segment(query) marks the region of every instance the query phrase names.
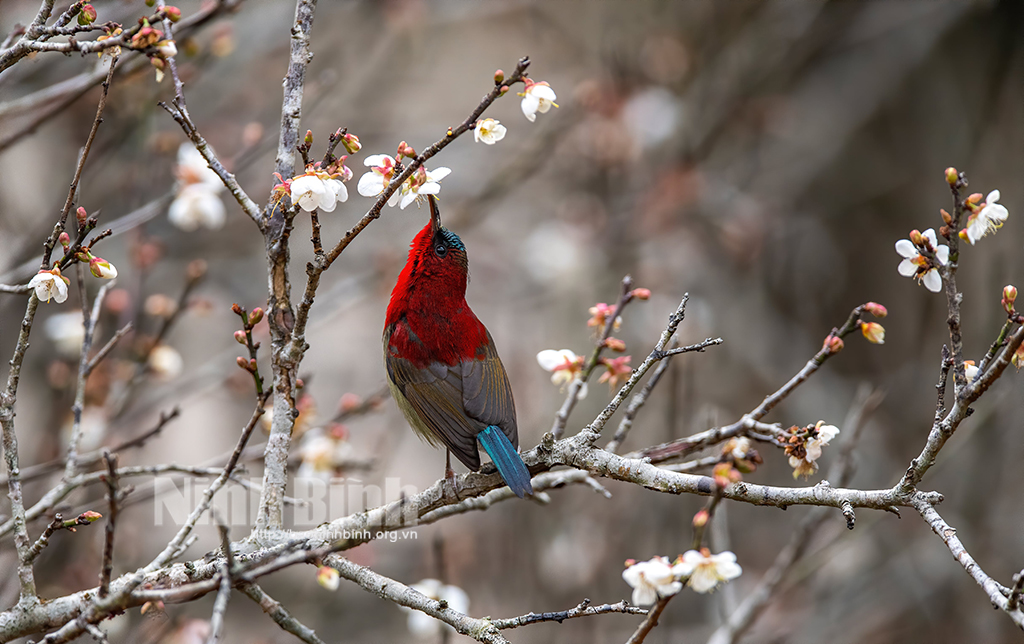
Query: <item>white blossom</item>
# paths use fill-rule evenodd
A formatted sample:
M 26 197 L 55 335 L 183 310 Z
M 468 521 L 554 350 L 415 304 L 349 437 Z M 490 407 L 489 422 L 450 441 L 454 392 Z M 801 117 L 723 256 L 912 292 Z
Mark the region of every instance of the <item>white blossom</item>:
M 180 354 L 173 348 L 165 344 L 161 344 L 154 348 L 151 352 L 148 359 L 148 366 L 156 375 L 159 379 L 167 381 L 172 379 L 180 375 L 183 369 L 183 360 Z
M 368 156 L 364 161 L 364 165 L 372 169 L 360 177 L 357 187 L 358 194 L 367 197 L 375 197 L 382 193 L 394 175 L 396 162 L 391 156 L 384 154 Z M 388 202 L 389 207 L 395 205 L 399 199 L 399 191 L 395 190 Z
M 422 166 L 408 178 L 395 194 L 401 193 L 400 209 L 404 209 L 422 195 L 435 195 L 439 193 L 440 187 L 440 181 L 452 172 L 448 167 L 441 167 L 431 171 L 427 171 Z M 393 204 L 389 200 L 389 206 Z
M 40 300 L 48 303 L 51 298 L 58 303 L 64 302 L 68 296 L 68 291 L 69 281 L 60 274 L 59 268 L 55 268 L 50 271 L 41 271 L 29 281 L 28 286 L 34 289 L 36 297 Z
M 561 388 L 579 378 L 583 364 L 582 358 L 569 349 L 555 350 L 548 349 L 537 353 L 537 360 L 541 368 L 552 373 L 551 382 Z M 580 400 L 585 398 L 588 392 L 587 382 L 581 382 L 579 391 L 576 398 Z
M 820 458 L 822 451 L 822 447 L 826 445 L 839 434 L 840 430 L 835 426 L 831 425 L 822 425 L 823 421 L 819 421 L 816 427 L 817 433 L 816 437 L 807 442 L 805 449 L 807 454 L 806 457 L 807 462 L 813 462 Z
M 84 340 L 85 333 L 82 313 L 78 311 L 52 315 L 45 321 L 44 330 L 47 337 L 53 344 L 59 353 L 67 357 L 78 357 Z
M 321 566 L 317 572 L 317 582 L 324 588 L 330 591 L 336 591 L 340 584 L 340 576 L 337 570 L 328 566 Z
M 966 232 L 967 239 L 973 245 L 980 239 L 990 233 L 996 232 L 1002 225 L 1008 217 L 1008 211 L 1006 207 L 998 203 L 1000 196 L 1000 190 L 993 190 L 986 198 L 985 204 L 980 210 L 969 217 Z
M 635 563 L 624 570 L 622 574 L 624 581 L 633 588 L 631 603 L 637 606 L 654 604 L 658 599 L 674 595 L 682 589 L 683 584 L 676 579 L 676 572 L 665 557 L 656 556 L 648 561 Z
M 976 366 L 973 360 L 969 360 L 964 362 L 965 373 L 965 377 L 968 384 L 972 383 L 978 377 L 979 373 L 979 367 Z
M 332 178 L 324 172 L 311 172 L 292 179 L 290 183 L 290 194 L 292 201 L 308 212 L 318 209 L 331 213 L 336 207 L 337 203 L 347 201 L 348 197 L 347 187 L 339 180 Z
M 913 242 L 908 239 L 900 239 L 895 246 L 896 251 L 904 258 L 898 266 L 899 274 L 906 277 L 916 277 L 930 292 L 940 292 L 942 284 L 941 278 L 936 267 L 931 265 L 928 259 L 919 253 Z M 942 265 L 948 264 L 949 250 L 947 245 L 938 245 L 934 230 L 929 228 L 922 235 L 930 242 L 930 246 L 935 249 L 935 258 Z
M 686 584 L 698 593 L 706 593 L 712 591 L 722 583 L 727 582 L 741 575 L 742 569 L 736 562 L 736 557 L 734 553 L 727 551 L 712 555 L 707 549 L 701 551 L 689 550 L 682 555 L 682 561 L 673 568 L 680 577 L 687 577 Z
M 466 614 L 469 608 L 469 596 L 465 591 L 455 585 L 447 585 L 436 579 L 429 578 L 412 585 L 411 588 L 431 599 L 437 601 L 444 600 L 452 610 Z M 418 638 L 432 638 L 441 633 L 443 628 L 452 629 L 448 625 L 423 612 L 402 606 L 401 609 L 409 613 L 407 625 L 410 632 Z
M 168 217 L 172 224 L 188 233 L 199 228 L 218 229 L 224 225 L 226 210 L 218 194 L 224 190 L 224 186 L 217 174 L 210 168 L 201 153 L 191 143 L 186 143 L 179 147 L 176 172 L 178 179 L 177 195 L 169 208 Z
M 536 112 L 544 113 L 548 112 L 552 106 L 558 107 L 554 101 L 556 100 L 556 95 L 547 82 L 535 82 L 526 78 L 526 89 L 518 95 L 523 97 L 521 104 L 522 111 L 528 120 L 532 122 L 536 121 Z
M 487 118 L 478 121 L 474 130 L 474 138 L 476 142 L 482 142 L 488 145 L 492 145 L 501 140 L 506 136 L 507 128 L 499 123 L 501 122 L 491 118 Z

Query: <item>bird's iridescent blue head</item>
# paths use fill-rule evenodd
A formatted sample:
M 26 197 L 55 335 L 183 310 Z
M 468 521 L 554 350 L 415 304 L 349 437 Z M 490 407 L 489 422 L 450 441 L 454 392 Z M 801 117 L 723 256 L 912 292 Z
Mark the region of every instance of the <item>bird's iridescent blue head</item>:
M 436 199 L 432 194 L 428 198 L 431 215 L 431 225 L 433 253 L 436 258 L 443 260 L 450 256 L 458 262 L 461 266 L 466 267 L 468 263 L 465 246 L 458 235 L 442 226 Z

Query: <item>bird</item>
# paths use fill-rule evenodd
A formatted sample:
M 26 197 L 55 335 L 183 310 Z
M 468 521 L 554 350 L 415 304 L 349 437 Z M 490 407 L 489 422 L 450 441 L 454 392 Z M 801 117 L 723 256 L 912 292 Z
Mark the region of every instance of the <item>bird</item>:
M 451 463 L 452 452 L 470 470 L 477 471 L 482 467 L 477 443 L 485 449 L 505 483 L 520 498 L 533 493 L 530 474 L 518 450 L 519 442 L 512 389 L 490 333 L 469 307 L 465 297 L 468 281 L 468 259 L 465 245 L 456 234 L 442 226 L 436 197 L 429 195 L 430 220 L 412 241 L 407 261 L 393 289 L 387 310 L 383 335 L 384 359 L 389 390 L 411 426 L 425 442 L 447 450 L 445 477 L 458 495 Z

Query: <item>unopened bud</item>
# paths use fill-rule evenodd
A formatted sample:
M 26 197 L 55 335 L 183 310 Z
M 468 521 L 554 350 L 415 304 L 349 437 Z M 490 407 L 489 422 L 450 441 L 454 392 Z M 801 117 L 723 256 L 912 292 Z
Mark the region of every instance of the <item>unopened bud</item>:
M 245 345 L 247 344 L 247 337 L 245 332 L 241 330 L 236 330 L 233 335 L 234 339 L 240 344 Z
M 89 266 L 91 274 L 97 278 L 112 279 L 117 276 L 117 271 L 115 267 L 107 261 L 99 257 L 93 257 L 89 262 Z
M 346 133 L 342 138 L 342 143 L 346 150 L 351 154 L 357 153 L 362 148 L 358 137 L 351 133 Z
M 948 225 L 952 223 L 952 218 L 950 214 L 944 209 L 940 209 L 940 213 L 944 222 Z
M 952 232 L 952 229 L 948 226 L 944 225 L 939 228 L 939 235 L 945 239 L 949 239 Z
M 156 56 L 150 57 L 150 62 L 153 67 L 158 70 L 161 71 L 165 70 L 167 66 L 165 61 L 162 57 Z
M 264 312 L 262 308 L 256 306 L 251 312 L 249 316 L 249 325 L 255 325 L 261 321 L 264 316 Z
M 257 362 L 255 358 L 251 358 L 248 363 L 248 370 L 252 372 L 256 372 L 258 368 Z
M 909 238 L 912 243 L 919 246 L 923 245 L 925 239 L 922 234 L 918 230 L 914 229 L 909 234 Z
M 1011 358 L 1012 364 L 1019 370 L 1024 364 L 1024 344 L 1022 344 L 1016 351 Z
M 88 215 L 84 207 L 78 207 L 76 211 L 76 218 L 80 227 L 85 224 L 88 219 Z
M 82 521 L 90 523 L 94 522 L 103 517 L 100 513 L 93 511 L 87 511 L 81 514 L 77 517 Z
M 869 302 L 864 305 L 864 310 L 871 314 L 877 318 L 884 318 L 887 314 L 887 310 L 885 306 L 875 302 Z
M 313 141 L 313 134 L 311 130 L 307 130 L 306 135 L 305 133 L 304 143 L 307 145 L 312 145 Z
M 296 378 L 296 389 L 303 389 L 305 386 L 304 380 L 301 378 Z
M 1008 314 L 1012 314 L 1014 311 L 1014 303 L 1017 296 L 1017 289 L 1012 285 L 1008 285 L 1003 288 L 1002 302 L 1003 308 Z
M 843 339 L 831 333 L 825 340 L 822 347 L 830 354 L 834 354 L 840 352 L 844 346 Z
M 164 6 L 164 13 L 169 20 L 173 23 L 178 21 L 181 17 L 181 10 L 174 6 Z
M 78 24 L 84 26 L 92 24 L 97 19 L 97 10 L 90 4 L 84 4 L 81 8 L 77 17 Z
M 246 358 L 239 356 L 236 360 L 237 365 L 244 370 L 249 371 L 249 362 Z
M 693 518 L 693 527 L 698 528 L 705 526 L 709 520 L 710 516 L 709 512 L 705 509 L 702 509 L 696 513 Z
M 232 312 L 236 314 L 236 315 L 240 315 L 244 314 L 244 309 L 237 304 L 238 303 L 233 303 L 231 308 Z
M 362 399 L 359 395 L 349 392 L 342 395 L 339 404 L 340 410 L 344 412 L 350 412 L 358 408 L 362 405 Z
M 201 259 L 196 259 L 189 263 L 186 268 L 186 276 L 189 280 L 194 281 L 198 280 L 205 276 L 207 269 L 207 264 L 205 260 Z
M 965 241 L 969 241 L 969 239 L 966 228 L 959 231 L 958 235 L 961 240 Z
M 955 167 L 948 167 L 945 171 L 945 178 L 947 182 L 951 185 L 956 184 L 959 178 L 959 174 Z
M 60 244 L 66 249 L 70 246 L 70 238 L 67 232 L 61 232 L 58 239 Z
M 861 322 L 861 330 L 864 337 L 870 342 L 876 344 L 884 344 L 884 339 L 885 331 L 883 326 L 875 322 Z
M 967 203 L 972 206 L 977 204 L 981 202 L 984 197 L 981 193 L 973 193 L 967 197 Z
M 648 300 L 651 295 L 651 291 L 646 288 L 635 288 L 631 293 L 634 298 L 641 300 Z
M 496 85 L 501 85 L 504 81 L 505 76 L 503 70 L 499 69 L 494 72 L 494 81 Z
M 509 91 L 509 87 L 506 85 L 502 85 L 500 89 L 500 91 L 499 96 L 503 96 Z
M 621 352 L 625 351 L 626 347 L 625 342 L 619 339 L 613 337 L 609 337 L 604 341 L 605 346 L 612 350 L 617 352 Z

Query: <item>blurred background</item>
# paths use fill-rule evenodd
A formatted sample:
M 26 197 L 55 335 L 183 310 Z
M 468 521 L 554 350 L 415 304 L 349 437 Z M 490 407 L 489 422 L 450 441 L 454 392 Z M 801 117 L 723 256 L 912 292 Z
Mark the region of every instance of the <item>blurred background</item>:
M 1002 325 L 1001 288 L 1022 281 L 1020 210 L 1024 201 L 1024 46 L 1018 36 L 1024 17 L 1021 2 L 619 1 L 319 2 L 302 117 L 319 158 L 330 132 L 346 126 L 364 145 L 348 162 L 358 180 L 368 154 L 393 153 L 401 139 L 422 150 L 466 118 L 492 83 L 493 72 L 529 54 L 533 79 L 549 81 L 561 106 L 528 123 L 511 92 L 486 113 L 508 127 L 506 139 L 490 147 L 463 136 L 428 165 L 453 169 L 441 191 L 443 217 L 468 247 L 472 277 L 467 298 L 497 343 L 515 392 L 523 447 L 536 445 L 565 396 L 534 359 L 543 348 L 590 353 L 589 306 L 616 300 L 623 274 L 654 295 L 627 308 L 621 332 L 636 365 L 646 355 L 684 292 L 691 295 L 681 341 L 721 335 L 724 345 L 678 358 L 636 421 L 625 452 L 734 421 L 799 370 L 855 305 L 874 300 L 888 306 L 884 346 L 849 337 L 845 350 L 764 420 L 783 424 L 842 423 L 863 383 L 885 393 L 856 446 L 854 487 L 891 487 L 924 444 L 933 413 L 940 348 L 947 338 L 944 299 L 897 275 L 893 244 L 913 229 L 938 228 L 951 201 L 942 170 L 951 165 L 968 174 L 973 192 L 999 191 L 1012 216 L 999 234 L 963 250 L 960 272 L 966 356 L 979 360 Z M 78 201 L 119 233 L 96 249 L 120 271 L 100 320 L 99 343 L 130 319 L 138 329 L 90 380 L 85 414 L 86 448 L 117 444 L 143 432 L 175 405 L 182 414 L 142 448 L 121 453 L 122 464 L 209 464 L 230 450 L 252 407 L 252 384 L 237 367 L 232 305 L 266 306 L 266 263 L 261 235 L 228 196 L 223 227 L 185 231 L 167 220 L 182 132 L 156 102 L 171 99 L 174 87 L 144 63 L 116 77 Z M 553 491 L 551 505 L 514 501 L 415 530 L 416 538 L 373 542 L 348 553 L 353 559 L 405 583 L 436 576 L 467 591 L 473 616 L 507 617 L 629 598 L 621 562 L 686 551 L 701 498 L 667 496 L 609 481 L 610 500 L 584 487 Z M 838 512 L 831 515 L 744 642 L 1010 642 L 1020 638 L 920 518 L 861 511 L 851 533 Z M 385 382 L 379 342 L 388 296 L 427 210 L 386 208 L 326 274 L 312 314 L 301 427 L 333 442 L 330 472 L 372 486 L 392 479 L 422 490 L 442 475 L 444 455 L 417 440 L 388 396 L 370 412 L 331 426 L 345 393 L 348 406 L 379 394 Z M 21 62 L 0 77 L 0 283 L 24 283 L 34 272 L 95 113 L 98 89 L 46 94 L 95 72 L 96 58 L 52 54 Z M 293 2 L 248 0 L 177 42 L 189 111 L 202 132 L 257 203 L 270 193 Z M 1022 377 L 1011 371 L 992 388 L 944 451 L 922 486 L 946 495 L 939 510 L 986 572 L 1005 584 L 1024 563 Z M 745 574 L 713 596 L 685 593 L 672 602 L 647 642 L 702 642 L 758 581 L 809 509 L 780 510 L 725 502 L 716 519 L 713 550 L 734 550 Z M 75 286 L 67 303 L 41 306 L 20 391 L 18 425 L 22 467 L 59 457 L 68 432 L 78 348 L 79 297 Z M 415 641 L 402 611 L 348 583 L 328 594 L 305 566 L 267 578 L 264 588 L 327 640 L 359 643 Z M 57 535 L 40 560 L 41 591 L 49 597 L 95 586 L 103 530 L 97 526 Z M 214 598 L 156 613 L 133 611 L 109 623 L 113 642 L 197 642 Z M 152 484 L 141 478 L 119 525 L 117 573 L 150 561 L 176 526 L 155 524 Z M 513 642 L 623 642 L 639 618 L 610 615 L 509 631 Z M 229 608 L 229 642 L 292 642 L 252 603 L 236 595 Z M 325 244 L 335 242 L 370 206 L 352 181 L 349 201 L 320 216 Z M 0 295 L 0 355 L 11 355 L 23 309 L 23 296 Z M 784 453 L 762 444 L 763 464 L 748 481 L 794 485 Z M 148 11 L 142 1 L 97 0 L 99 19 L 130 23 Z M 293 277 L 301 286 L 310 252 L 308 218 L 299 217 L 292 239 Z M 570 433 L 590 421 L 611 396 L 596 380 L 570 420 Z M 0 31 L 32 20 L 38 1 L 2 0 Z M 70 496 L 63 511 L 104 510 L 100 486 Z M 207 274 L 177 307 L 194 260 L 204 260 Z M 216 529 L 208 525 L 188 558 L 216 547 Z M 30 502 L 54 485 L 55 475 L 27 485 Z M 0 570 L 14 570 L 10 537 L 1 543 Z M 18 584 L 0 581 L 0 604 L 16 602 Z M 156 351 L 153 341 L 167 319 L 174 319 Z M 295 461 L 312 461 L 299 438 Z M 820 462 L 826 470 L 836 455 L 830 446 Z M 202 7 L 182 0 L 185 17 Z

